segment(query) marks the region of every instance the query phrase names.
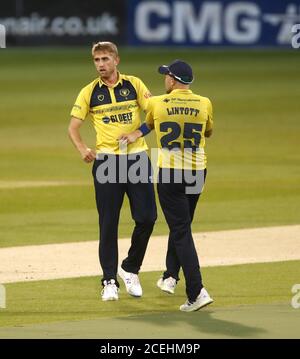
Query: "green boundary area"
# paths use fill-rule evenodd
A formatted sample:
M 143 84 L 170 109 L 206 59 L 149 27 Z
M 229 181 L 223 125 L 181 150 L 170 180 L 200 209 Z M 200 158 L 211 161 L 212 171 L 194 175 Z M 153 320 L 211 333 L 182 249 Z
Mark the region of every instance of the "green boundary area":
M 167 295 L 155 287 L 161 272 L 147 272 L 140 275 L 144 291 L 143 298 L 134 298 L 129 296 L 121 284 L 120 299 L 116 302 L 102 302 L 100 298 L 100 286 L 98 277 L 88 277 L 58 280 L 6 284 L 7 298 L 7 308 L 0 311 L 0 338 L 9 337 L 101 337 L 105 338 L 122 337 L 126 338 L 143 337 L 155 338 L 159 336 L 157 330 L 166 337 L 224 337 L 296 337 L 300 332 L 295 330 L 300 323 L 300 310 L 291 308 L 292 286 L 300 281 L 300 261 L 289 261 L 264 264 L 252 264 L 221 267 L 209 267 L 203 269 L 204 283 L 215 301 L 212 305 L 196 313 L 181 313 L 177 308 L 185 301 L 184 280 L 179 281 L 175 296 Z

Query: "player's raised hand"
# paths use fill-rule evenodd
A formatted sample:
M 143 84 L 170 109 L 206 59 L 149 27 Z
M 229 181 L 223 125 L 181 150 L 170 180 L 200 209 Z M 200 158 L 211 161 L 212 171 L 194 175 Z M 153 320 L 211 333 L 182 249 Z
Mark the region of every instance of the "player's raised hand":
M 81 154 L 82 159 L 87 163 L 89 163 L 95 160 L 96 156 L 96 152 L 93 150 L 89 148 L 85 148 L 87 149 L 84 149 L 80 152 Z

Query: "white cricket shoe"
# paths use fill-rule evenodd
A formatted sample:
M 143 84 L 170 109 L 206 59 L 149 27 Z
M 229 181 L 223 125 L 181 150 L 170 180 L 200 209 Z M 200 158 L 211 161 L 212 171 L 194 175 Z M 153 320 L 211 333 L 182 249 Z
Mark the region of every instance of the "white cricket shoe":
M 196 311 L 212 303 L 214 301 L 213 300 L 208 293 L 205 288 L 202 288 L 200 293 L 196 299 L 193 303 L 191 303 L 187 300 L 184 304 L 180 306 L 180 310 L 186 312 Z
M 170 294 L 174 294 L 177 282 L 174 278 L 170 276 L 171 277 L 165 278 L 167 279 L 160 278 L 157 282 L 157 287 L 161 289 L 161 290 Z
M 118 292 L 119 290 L 115 283 L 115 281 L 116 280 L 112 279 L 108 281 L 105 280 L 103 283 L 104 285 L 102 292 L 101 291 L 102 300 L 105 301 L 111 301 L 118 300 Z
M 131 295 L 135 297 L 141 297 L 142 295 L 142 288 L 139 280 L 138 275 L 133 273 L 127 272 L 121 267 L 120 268 L 118 273 L 122 280 L 123 280 L 126 287 L 127 292 Z

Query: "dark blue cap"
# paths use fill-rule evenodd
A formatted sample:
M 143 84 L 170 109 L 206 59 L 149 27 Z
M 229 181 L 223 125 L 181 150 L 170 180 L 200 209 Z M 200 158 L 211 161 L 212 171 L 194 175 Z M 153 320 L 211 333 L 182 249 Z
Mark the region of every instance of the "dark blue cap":
M 169 65 L 163 65 L 158 68 L 158 72 L 161 74 L 168 75 L 172 76 L 173 78 L 181 83 L 185 84 L 189 84 L 192 83 L 193 79 L 193 72 L 191 66 L 185 62 L 180 60 L 176 60 Z

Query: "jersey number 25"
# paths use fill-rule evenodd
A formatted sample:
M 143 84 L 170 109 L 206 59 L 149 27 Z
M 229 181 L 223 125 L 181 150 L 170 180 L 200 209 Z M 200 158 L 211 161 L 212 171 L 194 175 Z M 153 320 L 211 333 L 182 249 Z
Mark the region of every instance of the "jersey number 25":
M 169 150 L 178 149 L 182 149 L 182 143 L 178 141 L 174 141 L 180 136 L 182 130 L 180 125 L 176 122 L 172 122 L 168 121 L 169 122 L 162 122 L 160 125 L 160 132 L 170 132 L 163 136 L 160 140 L 162 148 L 166 148 Z M 203 125 L 198 123 L 184 123 L 183 134 L 183 149 L 190 149 L 195 152 L 199 147 L 201 139 L 201 133 Z M 171 132 L 168 131 L 171 130 Z

